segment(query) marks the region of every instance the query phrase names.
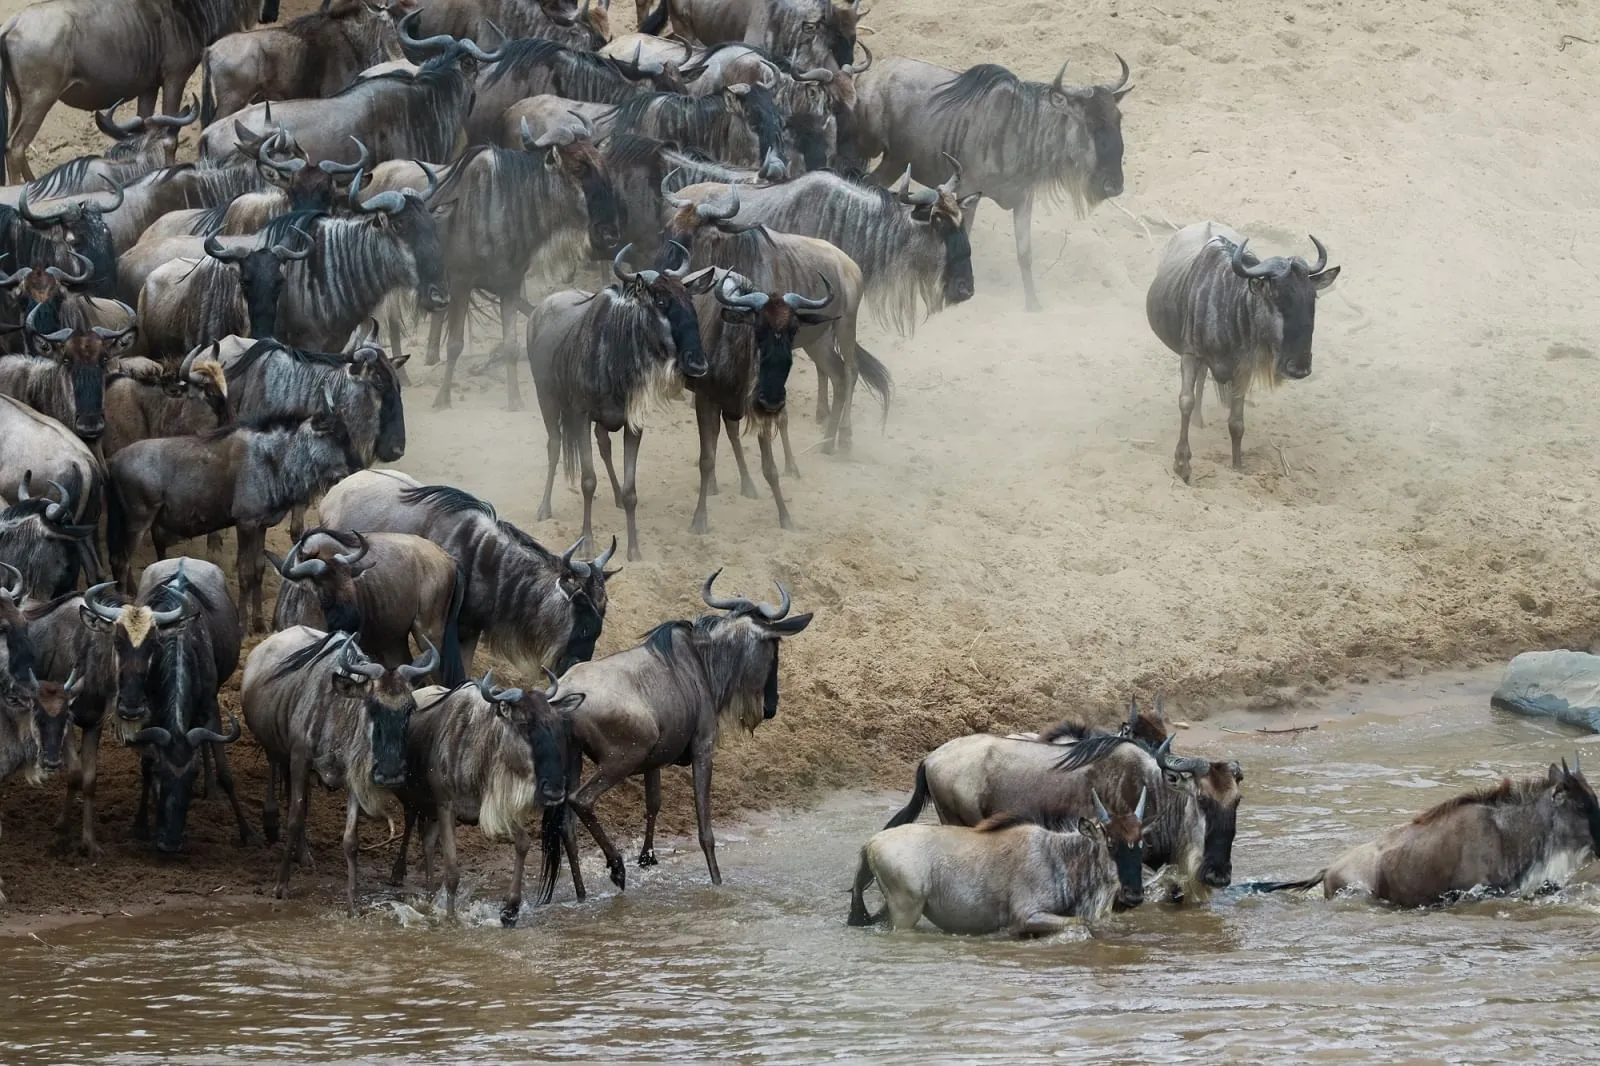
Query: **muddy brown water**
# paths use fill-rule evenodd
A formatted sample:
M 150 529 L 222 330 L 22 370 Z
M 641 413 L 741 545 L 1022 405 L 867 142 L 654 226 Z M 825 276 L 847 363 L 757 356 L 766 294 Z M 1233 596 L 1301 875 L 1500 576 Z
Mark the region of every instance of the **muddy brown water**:
M 722 889 L 710 888 L 693 841 L 676 841 L 655 870 L 633 871 L 627 895 L 612 895 L 596 863 L 587 872 L 604 893 L 580 904 L 566 897 L 504 931 L 496 922 L 499 881 L 479 882 L 457 922 L 417 893 L 372 901 L 357 921 L 299 904 L 174 912 L 157 918 L 106 922 L 0 941 L 0 1059 L 9 1062 L 481 1062 L 622 1059 L 923 1062 L 1040 1061 L 1062 1057 L 1166 1062 L 1269 1061 L 1573 1061 L 1588 1057 L 1600 1033 L 1600 892 L 1585 883 L 1540 900 L 1481 899 L 1446 910 L 1399 912 L 1354 901 L 1223 892 L 1203 907 L 1150 906 L 1103 921 L 1091 934 L 1034 942 L 851 930 L 843 921 L 858 846 L 902 801 L 900 794 L 837 794 L 812 811 L 769 816 L 721 830 Z M 1248 773 L 1235 856 L 1235 881 L 1313 873 L 1339 849 L 1457 792 L 1585 750 L 1581 737 L 1489 710 L 1490 677 L 1478 673 L 1375 686 L 1316 710 L 1272 718 L 1272 726 L 1319 723 L 1315 731 L 1268 736 L 1227 732 L 1257 728 L 1263 716 L 1229 712 L 1184 734 L 1187 747 L 1240 757 Z

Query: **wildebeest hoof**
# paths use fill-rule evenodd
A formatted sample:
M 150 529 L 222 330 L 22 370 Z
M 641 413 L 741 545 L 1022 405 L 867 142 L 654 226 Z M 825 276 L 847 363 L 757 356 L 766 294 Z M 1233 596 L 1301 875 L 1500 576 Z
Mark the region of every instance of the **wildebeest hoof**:
M 270 844 L 274 844 L 278 843 L 279 837 L 279 823 L 276 816 L 263 816 L 263 832 L 266 843 Z
M 505 928 L 513 928 L 516 926 L 518 917 L 520 910 L 520 901 L 518 904 L 503 906 L 500 916 L 501 925 Z
M 425 354 L 424 359 L 424 366 L 436 366 L 440 361 L 440 355 L 436 352 L 430 352 Z
M 608 862 L 609 876 L 614 885 L 621 891 L 626 889 L 626 871 L 625 864 L 620 856 L 613 860 Z
M 247 826 L 241 825 L 237 842 L 237 846 L 242 847 L 248 847 L 252 842 L 252 836 L 251 832 Z
M 510 412 L 520 412 L 525 410 L 525 405 L 519 397 L 518 399 L 509 400 L 506 409 Z
M 546 505 L 541 505 L 536 516 L 536 521 L 541 521 L 553 518 L 553 507 Z
M 653 850 L 641 851 L 636 863 L 641 867 L 648 867 L 658 865 L 658 860 Z
M 442 390 L 435 398 L 432 406 L 434 410 L 446 410 L 452 408 L 452 402 L 448 390 Z
M 835 450 L 835 444 L 833 440 L 829 439 L 824 441 L 820 449 L 823 454 L 830 455 L 834 454 Z
M 801 478 L 801 473 L 798 467 L 792 462 L 786 462 L 785 473 L 785 477 L 797 478 Z
M 281 899 L 288 899 L 288 893 L 287 885 L 282 883 L 274 885 L 273 894 L 274 898 Z
M 751 499 L 760 499 L 759 494 L 753 482 L 747 482 L 741 485 L 741 496 Z
M 1042 306 L 1036 298 L 1027 298 L 1025 301 L 1025 310 L 1028 312 L 1039 312 L 1043 310 Z
M 627 555 L 628 562 L 640 562 L 644 558 L 641 551 L 635 546 L 630 544 Z
M 1191 472 L 1189 460 L 1177 460 L 1174 464 L 1173 469 L 1175 473 L 1185 484 L 1189 484 L 1191 480 Z
M 706 535 L 709 531 L 709 524 L 707 519 L 703 516 L 696 516 L 692 521 L 689 530 L 692 534 L 701 535 Z

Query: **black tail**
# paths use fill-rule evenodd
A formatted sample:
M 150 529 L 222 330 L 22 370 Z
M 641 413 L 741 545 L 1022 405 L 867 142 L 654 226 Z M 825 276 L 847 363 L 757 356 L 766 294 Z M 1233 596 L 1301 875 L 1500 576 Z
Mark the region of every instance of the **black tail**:
M 564 403 L 560 416 L 561 452 L 564 474 L 569 483 L 577 479 L 580 469 L 580 450 L 584 445 L 584 437 L 588 427 L 588 420 L 586 412 L 583 408 Z
M 4 36 L 0 36 L 0 185 L 7 184 L 9 180 L 6 167 L 9 147 L 9 101 L 12 89 L 12 73 L 9 55 L 8 39 Z
M 856 348 L 857 369 L 860 380 L 872 393 L 879 397 L 882 407 L 882 425 L 886 426 L 892 401 L 893 387 L 892 375 L 886 365 L 858 344 Z
M 115 572 L 119 563 L 125 572 L 129 566 L 135 545 L 129 543 L 130 535 L 125 505 L 116 482 L 111 482 L 106 485 L 107 544 L 109 559 L 113 569 L 113 578 L 120 581 L 125 576 Z
M 544 809 L 542 817 L 540 846 L 542 859 L 540 889 L 537 904 L 541 906 L 550 903 L 561 868 L 568 808 L 564 802 Z
M 669 16 L 668 11 L 669 0 L 658 0 L 657 6 L 648 14 L 639 27 L 639 32 L 656 36 L 660 36 L 667 25 Z
M 209 47 L 202 54 L 201 68 L 202 80 L 202 90 L 200 122 L 200 129 L 203 130 L 210 126 L 214 120 L 216 107 L 210 62 Z
M 874 882 L 875 876 L 868 861 L 867 846 L 861 849 L 860 865 L 852 888 L 850 909 L 847 918 L 847 924 L 854 927 L 863 927 L 875 924 L 879 916 L 870 915 L 865 907 L 864 892 Z
M 1241 891 L 1249 893 L 1268 893 L 1282 891 L 1302 891 L 1314 888 L 1322 884 L 1326 873 L 1325 868 L 1312 877 L 1296 881 L 1264 882 L 1249 882 L 1238 886 Z
M 442 635 L 441 664 L 441 680 L 444 685 L 452 688 L 461 684 L 466 680 L 466 664 L 462 662 L 462 651 L 460 638 L 459 619 L 467 582 L 467 572 L 459 564 L 456 569 L 456 579 Z
M 914 790 L 910 800 L 904 808 L 894 815 L 883 828 L 887 829 L 913 822 L 919 817 L 928 797 L 928 787 L 925 766 L 925 762 L 919 762 L 916 770 Z

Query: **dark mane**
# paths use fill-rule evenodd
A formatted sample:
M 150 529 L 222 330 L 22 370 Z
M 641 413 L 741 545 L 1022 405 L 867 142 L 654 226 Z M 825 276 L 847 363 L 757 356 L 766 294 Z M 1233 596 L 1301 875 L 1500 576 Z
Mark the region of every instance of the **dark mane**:
M 641 645 L 663 660 L 670 661 L 674 636 L 680 632 L 691 633 L 695 624 L 687 620 L 680 619 L 662 622 L 650 630 L 641 637 Z
M 318 208 L 287 212 L 274 216 L 262 227 L 257 236 L 257 247 L 269 247 L 274 244 L 287 244 L 293 247 L 299 247 L 302 240 L 296 229 L 315 238 L 317 227 L 330 215 Z
M 238 430 L 246 430 L 258 433 L 295 432 L 309 416 L 306 412 L 292 411 L 290 412 L 277 412 L 241 419 L 236 425 L 224 426 L 208 432 L 203 438 L 207 440 L 218 440 Z
M 279 680 L 308 667 L 333 651 L 337 645 L 347 638 L 346 634 L 335 632 L 323 634 L 322 638 L 291 653 L 271 676 L 270 680 Z
M 607 140 L 604 149 L 608 163 L 617 166 L 641 166 L 658 162 L 663 149 L 679 147 L 674 144 L 636 133 L 614 132 Z
M 979 822 L 974 828 L 975 832 L 986 833 L 992 833 L 1022 825 L 1037 824 L 1019 815 L 1003 812 L 999 812 Z
M 981 101 L 997 88 L 1015 88 L 1020 91 L 1033 90 L 1035 96 L 1047 88 L 1043 83 L 1030 83 L 1024 81 L 1011 71 L 997 64 L 986 63 L 973 66 L 933 93 L 930 99 L 931 107 L 939 111 L 947 111 Z
M 348 362 L 348 358 L 338 353 L 321 353 L 292 348 L 276 340 L 268 338 L 257 341 L 232 364 L 225 368 L 225 375 L 230 385 L 244 378 L 256 364 L 269 355 L 280 351 L 297 362 L 307 365 L 340 366 Z
M 427 485 L 403 489 L 399 497 L 404 503 L 427 506 L 436 515 L 467 513 L 480 513 L 498 522 L 497 512 L 491 504 L 459 488 L 445 485 Z
M 176 578 L 176 574 L 151 589 L 152 595 L 146 606 L 159 610 L 167 609 L 177 605 L 172 596 L 172 585 Z M 214 600 L 202 589 L 190 583 L 186 591 L 202 609 L 209 611 L 215 608 Z
M 505 43 L 502 48 L 500 58 L 486 74 L 483 83 L 485 88 L 491 87 L 513 72 L 520 72 L 528 68 L 547 65 L 549 61 L 564 52 L 570 51 L 567 47 L 553 40 L 535 37 L 516 39 Z
M 1091 736 L 1102 734 L 1104 731 L 1095 729 L 1078 719 L 1065 719 L 1039 735 L 1038 740 L 1042 743 L 1053 743 L 1070 738 L 1075 741 L 1081 741 Z
M 1121 736 L 1109 734 L 1092 734 L 1067 747 L 1064 754 L 1054 765 L 1054 769 L 1063 772 L 1072 771 L 1099 761 L 1124 744 L 1137 744 L 1137 742 Z
M 497 526 L 504 534 L 524 548 L 537 554 L 543 558 L 551 561 L 556 560 L 559 556 L 533 537 L 509 521 L 497 520 Z
M 31 603 L 22 608 L 22 613 L 25 619 L 30 622 L 46 617 L 71 599 L 82 595 L 81 591 L 71 591 L 46 602 Z M 114 605 L 125 605 L 129 602 L 126 596 L 116 589 L 103 590 L 101 595 L 105 602 Z
M 1414 825 L 1426 825 L 1441 819 L 1453 811 L 1468 806 L 1518 804 L 1530 801 L 1542 791 L 1546 782 L 1542 775 L 1517 781 L 1506 777 L 1494 786 L 1463 794 L 1443 802 L 1417 815 L 1413 820 Z

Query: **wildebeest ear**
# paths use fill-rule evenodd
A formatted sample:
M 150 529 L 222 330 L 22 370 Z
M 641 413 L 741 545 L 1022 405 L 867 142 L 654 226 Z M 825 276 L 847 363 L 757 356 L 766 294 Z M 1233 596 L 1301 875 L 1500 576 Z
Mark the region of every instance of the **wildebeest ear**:
M 1236 783 L 1242 783 L 1245 777 L 1241 764 L 1235 761 L 1231 761 L 1227 763 L 1228 769 Z
M 1092 837 L 1096 835 L 1098 827 L 1093 821 L 1087 818 L 1080 818 L 1077 823 L 1076 829 L 1079 834 L 1088 837 Z
M 813 617 L 813 613 L 804 613 L 779 620 L 775 622 L 767 623 L 767 627 L 772 631 L 784 636 L 794 635 L 803 631 L 809 624 Z
M 923 222 L 928 222 L 931 218 L 931 205 L 919 205 L 914 207 L 911 213 L 911 217 L 916 221 Z
M 280 189 L 287 189 L 289 185 L 289 180 L 287 176 L 275 168 L 259 163 L 256 168 L 260 176 L 269 184 Z
M 586 698 L 587 694 L 583 692 L 569 692 L 559 696 L 556 700 L 550 702 L 551 708 L 561 712 L 570 713 L 575 712 Z
M 716 281 L 714 267 L 706 267 L 683 278 L 682 283 L 687 291 L 693 295 L 700 295 L 710 290 Z
M 109 632 L 110 624 L 91 610 L 85 605 L 80 604 L 79 612 L 81 620 L 86 627 L 93 631 L 102 633 Z
M 608 580 L 615 577 L 623 571 L 622 566 L 614 569 L 608 569 L 603 571 L 604 577 Z
M 1555 786 L 1559 786 L 1563 781 L 1565 776 L 1562 767 L 1552 762 L 1548 768 L 1547 777 L 1548 784 Z
M 1337 278 L 1341 270 L 1341 266 L 1334 266 L 1309 277 L 1314 290 L 1319 292 L 1327 289 Z
M 1132 92 L 1136 86 L 1130 85 L 1113 93 L 1114 98 L 1118 101 L 1122 100 L 1127 95 Z
M 409 361 L 410 353 L 405 353 L 391 360 L 390 364 L 392 368 L 397 370 L 404 366 Z

